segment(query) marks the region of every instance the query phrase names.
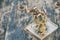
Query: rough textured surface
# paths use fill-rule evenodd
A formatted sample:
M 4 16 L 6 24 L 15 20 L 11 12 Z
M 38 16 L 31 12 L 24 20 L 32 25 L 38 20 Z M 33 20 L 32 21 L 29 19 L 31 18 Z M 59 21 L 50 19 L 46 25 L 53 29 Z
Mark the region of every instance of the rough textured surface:
M 2 8 L 0 8 L 0 28 L 3 28 L 4 32 L 4 34 L 3 32 L 1 36 L 0 34 L 0 40 L 30 40 L 32 39 L 28 38 L 28 34 L 23 31 L 24 27 L 26 27 L 26 25 L 30 24 L 32 22 L 31 17 L 32 16 L 24 11 L 20 12 L 21 11 L 17 12 L 18 3 L 21 2 L 19 3 L 22 4 L 25 8 L 26 4 L 29 8 L 34 8 L 32 7 L 36 6 L 40 9 L 42 9 L 42 7 L 43 5 L 46 10 L 47 14 L 47 15 L 51 20 L 52 22 L 56 23 L 59 27 L 57 31 L 52 34 L 48 37 L 47 36 L 46 40 L 60 40 L 60 31 L 59 33 L 60 29 L 60 12 L 58 13 L 56 12 L 54 6 L 55 8 L 54 3 L 57 1 L 55 0 L 42 0 L 44 1 L 40 0 L 5 0 L 5 6 L 2 10 Z M 0 3 L 1 5 L 1 0 Z M 26 20 L 25 18 L 26 16 Z M 18 2 L 18 1 L 19 1 L 20 2 Z M 0 5 L 0 7 L 1 7 L 1 6 Z

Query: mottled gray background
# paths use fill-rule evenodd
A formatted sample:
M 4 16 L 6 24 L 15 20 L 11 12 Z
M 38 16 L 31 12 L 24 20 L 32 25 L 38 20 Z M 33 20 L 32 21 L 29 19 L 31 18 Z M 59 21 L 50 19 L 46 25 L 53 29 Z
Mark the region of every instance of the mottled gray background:
M 50 35 L 49 34 L 49 38 L 48 36 L 45 40 L 60 40 L 60 11 L 58 14 L 55 10 L 55 5 L 53 4 L 57 1 L 60 1 L 60 0 L 41 0 L 43 1 L 39 0 L 4 0 L 4 2 L 1 1 L 3 0 L 0 0 L 0 28 L 4 30 L 4 34 L 3 32 L 0 36 L 0 40 L 31 40 L 28 36 L 28 35 L 24 30 L 23 32 L 24 28 L 25 26 L 26 28 L 26 25 L 30 24 L 32 22 L 32 18 L 30 14 L 26 13 L 25 10 L 17 12 L 17 10 L 18 4 L 22 4 L 25 8 L 27 6 L 29 8 L 34 8 L 32 7 L 36 6 L 40 9 L 42 9 L 44 7 L 46 9 L 47 17 L 50 18 L 51 21 L 55 23 L 59 26 L 57 30 L 53 33 Z M 26 20 L 25 18 L 26 16 Z M 2 5 L 3 5 L 3 6 L 2 7 Z M 9 12 L 8 13 L 8 11 L 9 11 Z M 6 36 L 6 34 L 7 34 L 7 35 Z M 37 40 L 38 40 L 38 39 L 37 38 Z

